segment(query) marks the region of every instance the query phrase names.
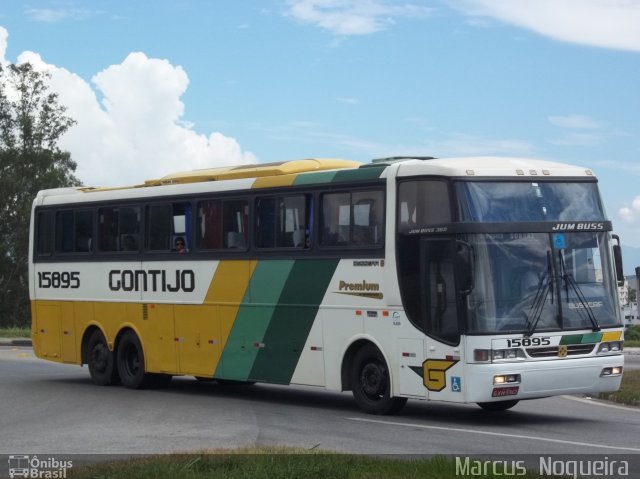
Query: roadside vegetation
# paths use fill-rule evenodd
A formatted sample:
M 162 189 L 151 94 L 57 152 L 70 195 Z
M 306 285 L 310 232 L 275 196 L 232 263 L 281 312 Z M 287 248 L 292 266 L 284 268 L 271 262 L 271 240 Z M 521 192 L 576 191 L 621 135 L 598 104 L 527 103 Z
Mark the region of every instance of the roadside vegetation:
M 9 327 L 7 328 L 0 328 L 0 338 L 30 338 L 31 334 L 30 329 L 25 327 Z
M 624 347 L 640 347 L 640 325 L 635 325 L 629 327 L 625 332 L 624 336 L 625 340 Z
M 640 370 L 624 371 L 621 387 L 618 391 L 609 393 L 600 393 L 598 398 L 633 406 L 640 406 Z
M 440 456 L 428 459 L 394 458 L 340 454 L 323 451 L 281 447 L 263 447 L 231 450 L 220 450 L 204 451 L 198 454 L 154 456 L 106 464 L 98 464 L 70 470 L 68 476 L 72 478 L 99 478 L 116 477 L 124 479 L 201 478 L 232 479 L 240 478 L 271 479 L 298 477 L 347 478 L 351 479 L 364 478 L 415 478 L 446 479 L 458 477 L 488 478 L 503 477 L 514 467 L 508 460 L 504 471 L 499 463 L 494 474 L 491 464 L 487 469 L 488 474 L 474 474 L 471 468 L 475 462 L 472 458 L 465 474 L 455 474 L 466 470 L 456 471 L 456 459 Z M 539 477 L 537 473 L 530 472 L 520 477 L 531 479 Z M 466 457 L 461 456 L 458 467 L 463 468 Z

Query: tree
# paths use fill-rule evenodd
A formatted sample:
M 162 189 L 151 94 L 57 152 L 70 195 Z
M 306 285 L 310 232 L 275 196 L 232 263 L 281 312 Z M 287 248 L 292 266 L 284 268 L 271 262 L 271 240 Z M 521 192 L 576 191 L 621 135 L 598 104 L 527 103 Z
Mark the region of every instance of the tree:
M 58 103 L 58 95 L 49 91 L 48 81 L 50 77 L 49 73 L 36 71 L 29 63 L 0 67 L 0 326 L 25 326 L 29 324 L 28 251 L 29 227 L 32 202 L 39 190 L 67 186 L 76 186 L 81 184 L 74 175 L 76 164 L 69 153 L 60 149 L 57 145 L 61 137 L 76 122 L 65 114 L 66 108 Z

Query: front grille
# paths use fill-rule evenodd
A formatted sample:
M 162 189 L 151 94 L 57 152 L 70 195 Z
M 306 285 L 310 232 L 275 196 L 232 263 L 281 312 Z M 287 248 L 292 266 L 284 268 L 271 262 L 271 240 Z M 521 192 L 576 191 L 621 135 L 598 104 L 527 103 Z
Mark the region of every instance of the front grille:
M 531 348 L 527 348 L 526 351 L 529 356 L 533 358 L 559 357 L 559 346 L 552 346 L 554 347 Z M 567 345 L 567 356 L 586 355 L 591 353 L 594 349 L 596 345 L 594 344 L 580 344 L 576 345 Z

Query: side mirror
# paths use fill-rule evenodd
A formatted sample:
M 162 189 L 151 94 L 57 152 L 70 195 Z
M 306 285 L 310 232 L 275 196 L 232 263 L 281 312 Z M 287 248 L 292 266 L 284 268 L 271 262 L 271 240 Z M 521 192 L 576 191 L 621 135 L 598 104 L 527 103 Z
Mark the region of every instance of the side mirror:
M 622 255 L 620 243 L 620 239 L 618 235 L 612 235 L 612 238 L 618 243 L 613 245 L 613 249 L 614 261 L 616 273 L 616 278 L 619 286 L 623 286 L 625 280 L 624 276 Z
M 456 274 L 458 286 L 458 290 L 461 296 L 467 296 L 474 290 L 474 272 L 475 268 L 474 259 L 474 251 L 472 245 L 459 239 L 456 243 Z

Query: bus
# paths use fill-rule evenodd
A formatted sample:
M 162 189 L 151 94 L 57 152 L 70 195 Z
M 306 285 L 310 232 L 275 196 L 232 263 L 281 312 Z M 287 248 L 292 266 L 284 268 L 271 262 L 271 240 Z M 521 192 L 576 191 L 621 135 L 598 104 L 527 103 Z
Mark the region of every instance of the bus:
M 121 384 L 132 389 L 163 387 L 176 375 L 226 383 L 268 383 L 313 386 L 335 391 L 351 391 L 358 406 L 369 414 L 397 413 L 409 398 L 475 404 L 489 411 L 507 410 L 522 400 L 569 394 L 589 394 L 618 390 L 622 378 L 624 337 L 616 286 L 623 279 L 620 244 L 605 213 L 595 176 L 589 169 L 558 163 L 518 158 L 482 157 L 445 159 L 392 157 L 363 163 L 334 159 L 309 159 L 177 173 L 126 188 L 68 188 L 40 191 L 32 206 L 29 265 L 33 347 L 38 358 L 86 366 L 95 385 Z

